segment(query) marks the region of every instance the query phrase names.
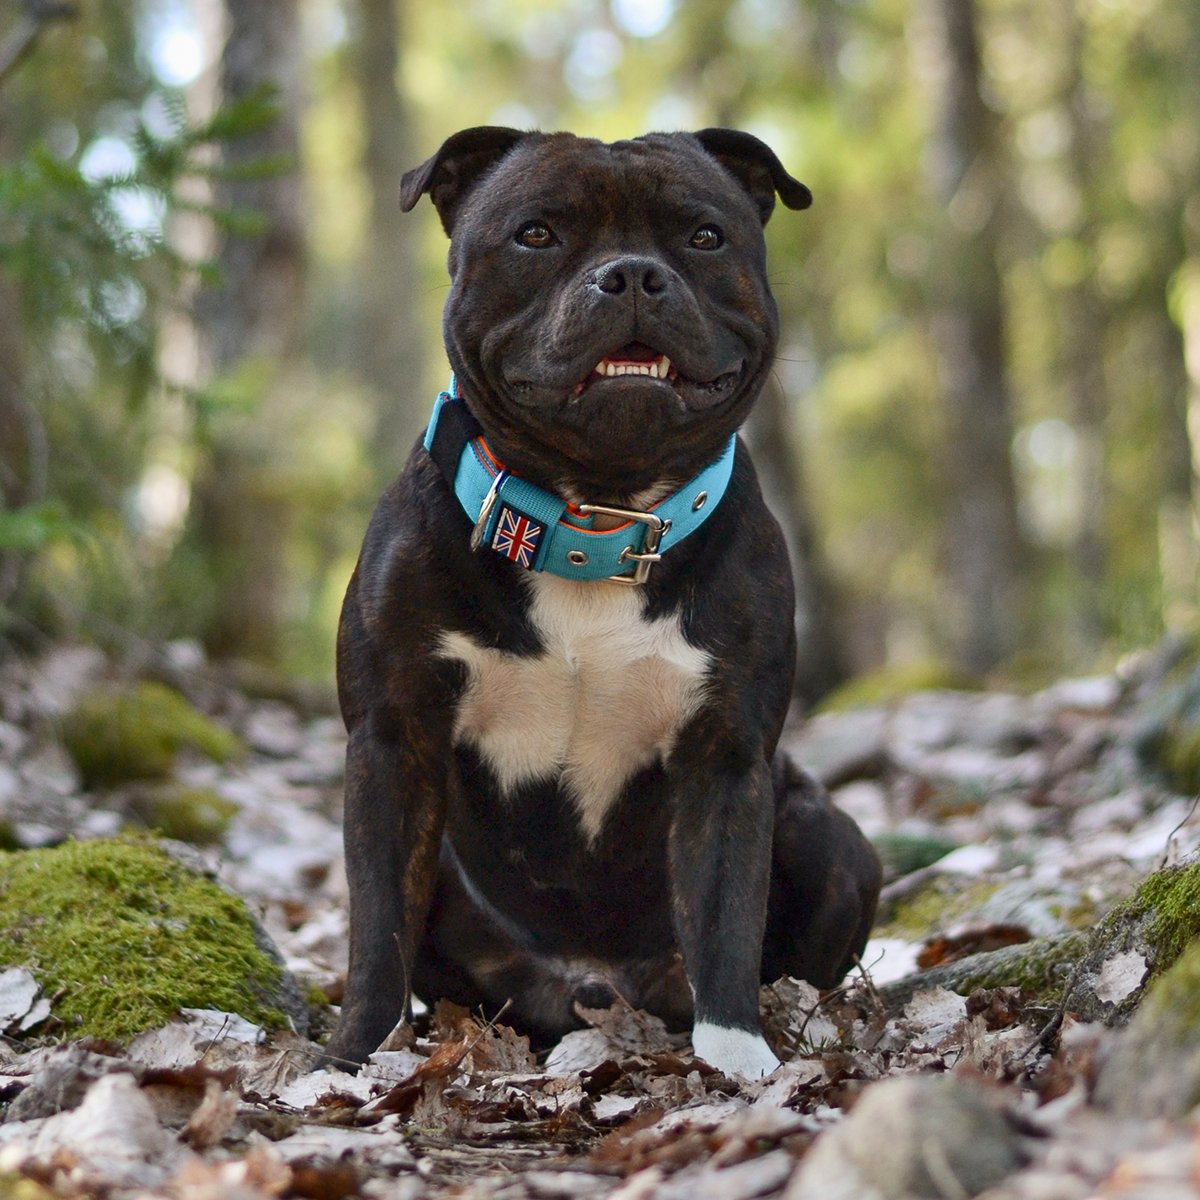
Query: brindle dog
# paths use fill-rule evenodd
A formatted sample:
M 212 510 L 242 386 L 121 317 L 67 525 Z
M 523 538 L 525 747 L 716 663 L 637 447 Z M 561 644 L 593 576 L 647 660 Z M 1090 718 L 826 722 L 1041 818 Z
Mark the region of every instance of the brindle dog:
M 544 1039 L 581 1024 L 574 1008 L 624 998 L 692 1031 L 696 1053 L 726 1072 L 757 1077 L 777 1064 L 761 1035 L 757 987 L 785 972 L 824 987 L 836 985 L 865 944 L 877 900 L 881 867 L 859 829 L 775 749 L 791 694 L 795 649 L 792 577 L 780 529 L 763 504 L 749 455 L 736 437 L 773 363 L 778 317 L 767 283 L 763 227 L 777 200 L 804 209 L 812 198 L 760 140 L 732 130 L 650 135 L 609 145 L 572 136 L 480 127 L 455 135 L 401 183 L 404 210 L 429 193 L 451 240 L 443 335 L 459 392 L 378 505 L 344 604 L 339 643 L 339 690 L 348 732 L 345 843 L 351 897 L 350 966 L 342 1015 L 329 1055 L 362 1062 L 401 1017 L 410 993 L 493 1009 L 511 998 L 509 1019 Z M 628 526 L 640 583 L 564 578 L 498 535 L 471 549 L 478 500 L 458 495 L 473 453 L 487 471 L 505 470 L 568 509 L 561 520 L 599 534 L 627 518 L 588 513 L 587 504 L 636 511 Z M 686 490 L 724 462 L 726 481 L 700 524 L 653 554 L 637 539 L 650 511 L 697 512 L 709 498 Z

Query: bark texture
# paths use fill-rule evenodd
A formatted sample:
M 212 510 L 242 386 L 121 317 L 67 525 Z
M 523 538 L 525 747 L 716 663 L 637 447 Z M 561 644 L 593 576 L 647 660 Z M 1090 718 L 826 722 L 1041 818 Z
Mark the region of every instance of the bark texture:
M 973 673 L 986 672 L 1017 648 L 1020 562 L 1020 542 L 1010 448 L 1012 437 L 1009 394 L 1005 376 L 1005 335 L 1001 285 L 996 256 L 1000 176 L 993 117 L 982 100 L 976 13 L 973 0 L 931 0 L 931 15 L 942 42 L 942 74 L 932 160 L 935 187 L 946 209 L 937 250 L 933 328 L 938 350 L 947 429 L 947 470 L 951 498 L 947 521 L 947 565 L 956 606 L 949 633 L 959 665 Z
M 423 393 L 425 350 L 419 300 L 417 257 L 418 220 L 400 212 L 397 196 L 401 175 L 419 163 L 411 116 L 397 84 L 404 33 L 404 0 L 358 0 L 358 35 L 355 46 L 355 70 L 361 94 L 366 136 L 362 166 L 369 182 L 371 202 L 366 248 L 359 274 L 361 283 L 357 365 L 375 393 L 377 402 L 373 457 L 379 484 L 384 486 L 402 467 L 412 441 L 428 415 L 431 398 Z
M 221 88 L 226 105 L 244 98 L 266 84 L 276 89 L 279 112 L 275 120 L 251 134 L 226 142 L 222 150 L 223 166 L 236 168 L 277 161 L 282 169 L 265 176 L 221 181 L 216 196 L 219 205 L 257 211 L 264 220 L 264 230 L 254 236 L 228 236 L 220 254 L 220 283 L 199 300 L 198 317 L 210 349 L 214 374 L 220 379 L 241 372 L 258 383 L 244 399 L 244 413 L 219 418 L 214 425 L 207 469 L 196 480 L 193 496 L 196 533 L 216 590 L 205 639 L 209 652 L 218 657 L 241 657 L 270 661 L 278 656 L 286 571 L 285 551 L 289 505 L 271 481 L 270 462 L 275 451 L 270 423 L 261 419 L 271 372 L 246 372 L 248 361 L 293 363 L 303 348 L 305 252 L 301 178 L 298 169 L 302 63 L 297 0 L 227 0 L 228 35 L 221 63 Z

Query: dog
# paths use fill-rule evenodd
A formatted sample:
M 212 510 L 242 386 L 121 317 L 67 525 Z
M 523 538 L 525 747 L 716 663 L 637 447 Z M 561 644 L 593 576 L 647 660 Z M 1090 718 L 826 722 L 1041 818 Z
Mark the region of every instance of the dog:
M 737 435 L 771 368 L 779 322 L 767 281 L 763 229 L 778 196 L 789 209 L 807 208 L 812 197 L 762 141 L 732 129 L 653 135 L 612 142 L 482 126 L 455 134 L 400 184 L 404 212 L 428 193 L 451 241 L 443 333 L 454 382 L 372 520 L 342 608 L 337 683 L 348 733 L 344 849 L 350 893 L 350 962 L 339 1024 L 326 1051 L 332 1060 L 363 1062 L 419 996 L 496 1010 L 543 1043 L 582 1023 L 576 1009 L 628 1001 L 691 1033 L 695 1054 L 726 1074 L 756 1079 L 779 1065 L 761 1033 L 758 987 L 786 972 L 824 988 L 837 984 L 865 946 L 881 883 L 880 861 L 853 821 L 776 749 L 791 694 L 795 653 L 793 581 L 781 531 L 763 503 L 749 455 Z

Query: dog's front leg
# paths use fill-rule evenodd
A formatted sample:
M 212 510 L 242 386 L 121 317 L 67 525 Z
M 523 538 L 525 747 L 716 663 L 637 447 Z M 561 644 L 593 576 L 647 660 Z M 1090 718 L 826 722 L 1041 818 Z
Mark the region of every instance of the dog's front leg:
M 669 858 L 675 931 L 694 998 L 693 1046 L 697 1055 L 726 1074 L 758 1079 L 779 1065 L 762 1036 L 758 999 L 761 955 L 770 873 L 774 804 L 770 770 L 764 759 L 749 761 L 732 747 L 722 747 L 719 739 L 684 763 L 674 763 L 675 810 L 669 837 Z
M 349 968 L 340 1022 L 326 1052 L 336 1066 L 365 1061 L 401 1018 L 435 883 L 438 855 L 446 815 L 446 754 L 440 751 L 433 721 L 398 722 L 365 716 L 353 729 L 348 744 L 344 841 L 350 900 Z

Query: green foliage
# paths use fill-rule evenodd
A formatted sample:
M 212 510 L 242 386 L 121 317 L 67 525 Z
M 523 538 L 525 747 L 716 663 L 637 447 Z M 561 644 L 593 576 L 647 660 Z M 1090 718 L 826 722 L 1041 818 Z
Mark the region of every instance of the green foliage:
M 249 1020 L 279 1027 L 285 1020 L 272 1004 L 282 970 L 256 945 L 254 926 L 243 902 L 214 883 L 188 870 L 150 840 L 117 839 L 65 844 L 55 848 L 0 855 L 0 963 L 29 968 L 48 996 L 57 996 L 52 1010 L 71 1033 L 122 1040 L 167 1021 L 184 1006 L 234 1011 Z
M 86 529 L 69 518 L 62 504 L 54 499 L 8 511 L 0 511 L 0 552 L 30 553 L 54 542 L 83 539 Z
M 218 762 L 228 761 L 244 751 L 236 736 L 209 720 L 176 691 L 155 682 L 141 682 L 132 689 L 104 688 L 87 693 L 63 720 L 61 730 L 63 741 L 79 768 L 88 787 L 110 786 L 127 781 L 168 777 L 178 751 L 186 746 Z
M 1145 915 L 1151 918 L 1146 938 L 1154 951 L 1153 978 L 1159 977 L 1182 955 L 1185 948 L 1200 936 L 1200 862 L 1189 866 L 1159 871 L 1149 877 L 1134 896 L 1106 918 L 1104 924 L 1109 925 Z

